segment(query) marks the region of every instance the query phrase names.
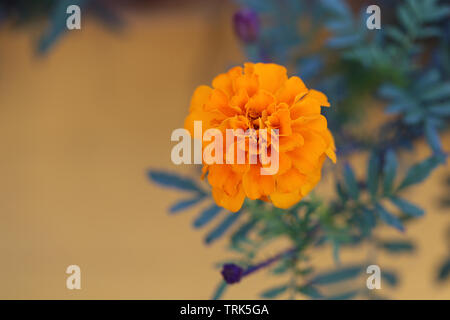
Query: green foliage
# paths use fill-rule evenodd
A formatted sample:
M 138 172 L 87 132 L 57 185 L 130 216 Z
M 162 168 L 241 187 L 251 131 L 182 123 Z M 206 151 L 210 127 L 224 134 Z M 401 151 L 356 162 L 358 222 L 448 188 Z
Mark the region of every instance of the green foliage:
M 440 139 L 440 132 L 448 127 L 450 111 L 450 57 L 448 25 L 450 6 L 443 1 L 429 0 L 385 1 L 382 7 L 382 30 L 369 30 L 365 27 L 366 15 L 364 5 L 358 13 L 344 0 L 299 1 L 295 0 L 238 0 L 239 5 L 253 10 L 261 17 L 262 24 L 258 40 L 251 43 L 243 43 L 250 61 L 269 61 L 287 65 L 311 86 L 326 92 L 333 107 L 324 111 L 336 141 L 338 152 L 338 165 L 331 169 L 335 174 L 335 192 L 331 199 L 312 193 L 292 208 L 285 210 L 278 209 L 262 201 L 246 201 L 239 214 L 229 214 L 207 234 L 207 244 L 225 235 L 229 235 L 229 248 L 237 255 L 236 264 L 253 271 L 267 266 L 273 276 L 282 276 L 284 282 L 262 293 L 263 298 L 296 298 L 298 294 L 314 299 L 352 299 L 357 297 L 382 298 L 367 290 L 362 276 L 367 266 L 374 263 L 372 254 L 367 260 L 352 266 L 346 266 L 339 255 L 342 249 L 366 244 L 375 251 L 383 251 L 391 255 L 411 253 L 417 248 L 400 234 L 398 239 L 382 239 L 377 236 L 377 229 L 388 226 L 404 233 L 410 220 L 422 217 L 426 212 L 406 197 L 405 191 L 425 181 L 436 167 L 446 162 L 446 154 Z M 352 126 L 368 120 L 364 116 L 369 107 L 364 105 L 380 106 L 389 117 L 374 133 L 353 134 Z M 312 251 L 323 246 L 330 246 L 337 268 L 324 272 L 317 272 L 308 259 Z M 267 245 L 278 240 L 289 241 L 294 249 L 289 255 L 278 255 L 275 262 L 266 263 L 255 260 Z M 407 147 L 414 156 L 414 142 L 420 139 L 426 140 L 432 152 L 431 156 L 407 168 L 401 155 Z M 351 162 L 353 153 L 365 153 L 368 158 L 365 175 L 360 177 Z M 309 48 L 311 41 L 321 38 L 323 29 L 327 29 L 330 35 L 323 46 L 309 54 L 298 55 L 302 48 Z M 382 282 L 393 287 L 401 283 L 397 272 L 381 267 Z M 217 209 L 211 207 L 202 212 L 197 220 L 207 222 L 216 216 Z M 446 259 L 436 277 L 442 281 L 448 277 L 449 264 Z M 311 21 L 311 26 L 298 28 L 299 21 Z M 336 286 L 338 291 L 329 290 Z M 370 100 L 378 103 L 365 103 Z

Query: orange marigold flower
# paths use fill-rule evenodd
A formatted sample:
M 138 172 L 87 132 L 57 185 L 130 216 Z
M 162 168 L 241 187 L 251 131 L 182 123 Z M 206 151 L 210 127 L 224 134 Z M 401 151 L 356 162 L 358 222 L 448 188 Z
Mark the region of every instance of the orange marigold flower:
M 276 64 L 246 63 L 243 68 L 239 66 L 217 76 L 212 83 L 212 88 L 208 86 L 199 86 L 195 91 L 191 100 L 190 112 L 185 121 L 185 128 L 194 136 L 194 121 L 202 121 L 203 129 L 217 128 L 223 132 L 227 129 L 279 129 L 279 171 L 272 175 L 261 175 L 260 171 L 261 165 L 260 160 L 255 164 L 209 164 L 204 163 L 203 172 L 208 174 L 208 180 L 212 187 L 212 194 L 217 204 L 233 212 L 239 211 L 246 197 L 270 201 L 278 208 L 289 208 L 307 195 L 320 180 L 322 166 L 326 156 L 336 163 L 335 147 L 333 137 L 327 127 L 327 120 L 321 113 L 321 106 L 329 107 L 330 105 L 325 95 L 319 91 L 308 89 L 300 78 L 295 76 L 288 78 L 286 68 Z

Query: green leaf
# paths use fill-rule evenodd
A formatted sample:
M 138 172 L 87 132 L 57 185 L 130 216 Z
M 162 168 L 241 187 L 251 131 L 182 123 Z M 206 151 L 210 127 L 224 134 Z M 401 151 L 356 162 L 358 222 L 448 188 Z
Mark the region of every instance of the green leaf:
M 151 170 L 148 173 L 149 178 L 161 186 L 170 187 L 185 191 L 194 191 L 200 193 L 204 193 L 197 185 L 192 179 L 175 174 L 163 171 Z
M 297 290 L 298 292 L 303 294 L 312 299 L 319 299 L 323 298 L 323 296 L 317 288 L 311 285 L 306 285 L 304 286 L 298 287 Z
M 277 297 L 283 293 L 288 289 L 288 287 L 287 285 L 283 285 L 281 286 L 275 287 L 268 290 L 264 291 L 261 295 L 262 298 L 271 299 L 273 299 Z
M 367 180 L 368 188 L 369 192 L 373 199 L 375 197 L 377 193 L 379 181 L 379 175 L 380 167 L 378 154 L 376 152 L 372 152 L 371 157 L 370 155 L 369 162 L 367 172 Z
M 412 18 L 414 17 L 411 13 L 410 15 L 410 10 L 408 10 L 403 6 L 399 6 L 397 10 L 397 15 L 404 28 L 411 34 L 415 34 L 417 30 L 417 20 Z
M 279 262 L 279 263 L 272 271 L 273 274 L 275 275 L 279 275 L 283 274 L 289 270 L 291 266 L 291 263 L 288 262 L 288 260 L 284 259 Z
M 443 281 L 450 277 L 450 273 L 450 258 L 446 260 L 440 268 L 438 274 L 438 279 L 439 281 Z
M 315 276 L 310 282 L 310 284 L 319 285 L 327 285 L 355 278 L 360 274 L 362 270 L 362 266 L 349 266 L 351 267 L 340 268 L 340 269 L 322 273 Z
M 390 197 L 391 202 L 396 206 L 404 213 L 411 216 L 418 217 L 423 216 L 424 214 L 424 210 L 401 198 L 392 196 L 393 197 Z
M 383 280 L 387 282 L 389 286 L 395 287 L 398 283 L 399 281 L 397 276 L 394 272 L 383 269 L 381 272 L 381 276 Z
M 342 293 L 327 297 L 326 299 L 329 300 L 349 300 L 354 298 L 358 295 L 359 291 L 360 290 L 352 290 L 350 291 L 344 292 Z
M 392 191 L 393 182 L 395 178 L 397 167 L 398 166 L 396 156 L 394 151 L 390 150 L 388 150 L 385 156 L 385 161 L 383 169 L 383 188 L 384 194 L 390 194 Z
M 434 155 L 420 163 L 413 166 L 408 170 L 404 179 L 397 190 L 400 190 L 423 181 L 432 171 L 435 168 L 444 161 L 445 157 L 440 155 Z
M 41 54 L 45 54 L 57 41 L 67 30 L 66 20 L 68 16 L 66 12 L 67 7 L 71 5 L 78 5 L 82 10 L 88 5 L 90 1 L 86 0 L 59 0 L 61 1 L 56 1 L 52 9 L 49 23 L 47 28 L 44 33 L 39 40 L 38 45 L 38 52 Z
M 231 239 L 232 244 L 234 247 L 238 247 L 239 243 L 246 240 L 248 234 L 256 224 L 258 220 L 256 219 L 252 219 L 243 224 L 232 234 Z
M 210 244 L 215 241 L 223 235 L 238 219 L 242 213 L 242 210 L 235 213 L 228 213 L 226 217 L 210 232 L 206 235 L 205 242 L 206 244 Z
M 428 143 L 434 153 L 442 153 L 442 147 L 439 135 L 435 126 L 433 122 L 431 121 L 426 121 L 425 128 L 425 136 Z
M 448 103 L 437 104 L 429 106 L 428 109 L 431 113 L 441 116 L 449 116 L 450 114 L 450 103 L 446 102 Z
M 222 281 L 218 286 L 214 294 L 213 295 L 212 300 L 219 300 L 223 295 L 228 285 L 227 284 L 225 281 Z
M 191 207 L 201 201 L 204 197 L 202 196 L 198 196 L 193 198 L 181 200 L 177 202 L 172 206 L 170 207 L 169 212 L 172 214 L 177 213 L 181 211 L 185 210 Z
M 218 206 L 214 204 L 211 205 L 211 206 L 202 211 L 198 217 L 194 220 L 193 225 L 196 228 L 200 228 L 202 227 L 211 221 L 221 212 L 223 208 Z
M 351 167 L 347 162 L 344 167 L 344 177 L 347 188 L 349 194 L 354 200 L 358 200 L 359 196 L 359 190 L 356 178 L 354 173 Z
M 450 82 L 445 82 L 431 88 L 422 95 L 422 99 L 426 101 L 441 99 L 445 98 L 450 97 Z
M 385 222 L 387 224 L 393 227 L 402 232 L 405 230 L 402 223 L 401 222 L 398 218 L 386 210 L 381 204 L 377 203 L 375 208 L 381 220 Z
M 380 241 L 378 244 L 379 247 L 391 253 L 410 252 L 414 251 L 415 247 L 413 243 L 409 241 L 405 240 L 393 240 L 391 241 Z
M 370 236 L 372 232 L 372 230 L 376 225 L 376 219 L 375 215 L 373 211 L 368 209 L 369 208 L 363 208 L 362 211 L 362 230 L 365 236 Z

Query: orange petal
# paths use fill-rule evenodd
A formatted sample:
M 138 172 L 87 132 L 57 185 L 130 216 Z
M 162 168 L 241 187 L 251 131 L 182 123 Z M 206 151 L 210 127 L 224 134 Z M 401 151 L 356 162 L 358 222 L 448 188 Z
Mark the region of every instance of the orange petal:
M 245 199 L 245 193 L 242 187 L 242 185 L 239 185 L 238 189 L 238 193 L 236 195 L 232 196 L 227 195 L 221 188 L 212 188 L 212 195 L 217 205 L 226 209 L 232 212 L 236 212 L 239 211 L 242 206 Z
M 292 168 L 285 173 L 277 177 L 276 182 L 276 190 L 279 192 L 285 193 L 289 193 L 300 189 L 301 186 L 305 183 L 306 183 L 307 179 L 306 175 L 300 173 L 297 169 L 293 168 Z
M 283 209 L 287 209 L 289 208 L 301 200 L 303 196 L 302 195 L 299 191 L 295 191 L 291 193 L 287 193 L 275 192 L 270 195 L 270 198 L 274 206 Z
M 327 122 L 326 118 L 322 115 L 318 114 L 319 115 L 300 116 L 298 119 L 293 120 L 291 125 L 292 129 L 293 130 L 297 132 L 302 129 L 308 129 L 318 131 L 323 131 L 327 130 Z
M 287 71 L 285 67 L 276 64 L 270 63 L 264 64 L 266 63 L 255 63 L 254 66 L 254 73 L 258 76 L 259 84 L 260 88 L 268 91 L 272 93 L 276 93 L 281 86 L 287 81 Z
M 203 106 L 208 100 L 213 90 L 213 89 L 208 86 L 203 85 L 198 87 L 197 87 L 193 94 L 190 102 L 190 106 L 189 110 L 192 112 L 193 111 L 198 111 L 203 110 Z
M 319 91 L 312 89 L 308 92 L 308 93 L 312 98 L 318 101 L 321 106 L 329 107 L 330 105 L 326 96 L 326 95 Z
M 244 174 L 243 179 L 243 186 L 246 194 L 250 199 L 254 200 L 259 198 L 265 195 L 269 195 L 274 190 L 275 186 L 275 181 L 272 175 L 261 175 L 260 173 L 261 165 L 251 165 L 248 171 Z
M 306 94 L 308 90 L 303 82 L 299 77 L 294 76 L 290 77 L 276 93 L 276 95 L 278 102 L 282 102 L 287 103 L 290 107 L 296 98 L 299 99 L 299 96 Z

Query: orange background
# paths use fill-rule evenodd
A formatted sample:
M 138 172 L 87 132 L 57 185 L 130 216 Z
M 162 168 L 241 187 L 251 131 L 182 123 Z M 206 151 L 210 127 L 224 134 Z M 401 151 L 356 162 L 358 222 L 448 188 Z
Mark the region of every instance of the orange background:
M 191 210 L 176 217 L 167 215 L 167 207 L 182 195 L 159 187 L 146 180 L 147 168 L 163 168 L 195 175 L 192 168 L 177 168 L 170 162 L 171 130 L 182 126 L 191 94 L 197 85 L 209 82 L 215 74 L 243 61 L 238 42 L 233 36 L 230 23 L 232 8 L 222 4 L 201 2 L 178 8 L 159 8 L 144 14 L 131 13 L 126 16 L 127 26 L 121 33 L 110 32 L 93 19 L 83 17 L 81 31 L 69 31 L 46 57 L 35 56 L 35 41 L 42 30 L 39 24 L 17 30 L 5 25 L 0 31 L 0 118 L 0 211 L 0 299 L 54 299 L 208 299 L 221 279 L 213 264 L 233 256 L 225 250 L 226 241 L 222 240 L 208 248 L 201 242 L 206 231 L 195 231 L 190 227 L 197 210 Z M 383 287 L 380 294 L 393 298 L 450 298 L 450 286 L 434 283 L 436 270 L 447 252 L 445 235 L 450 219 L 436 203 L 444 196 L 443 177 L 450 170 L 448 165 L 437 170 L 428 181 L 405 195 L 427 210 L 427 215 L 409 226 L 406 237 L 414 239 L 418 249 L 416 253 L 393 257 L 380 253 L 378 262 L 382 269 L 386 266 L 398 270 L 401 281 L 400 287 L 394 290 Z M 225 299 L 254 299 L 264 289 L 281 281 L 262 271 L 226 291 Z M 72 264 L 80 265 L 82 273 L 82 290 L 66 290 L 66 267 Z M 312 253 L 312 263 L 321 270 L 332 265 L 331 252 L 326 249 Z M 342 262 L 357 261 L 365 253 L 363 249 L 343 251 Z M 271 256 L 281 244 L 276 244 L 260 258 Z M 418 158 L 425 157 L 429 149 L 420 146 Z M 395 231 L 381 230 L 385 235 L 400 238 Z M 449 136 L 443 142 L 449 149 Z

